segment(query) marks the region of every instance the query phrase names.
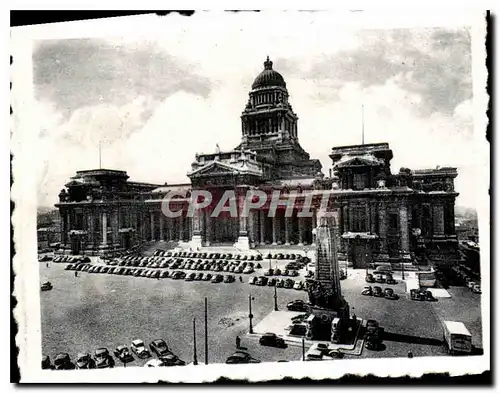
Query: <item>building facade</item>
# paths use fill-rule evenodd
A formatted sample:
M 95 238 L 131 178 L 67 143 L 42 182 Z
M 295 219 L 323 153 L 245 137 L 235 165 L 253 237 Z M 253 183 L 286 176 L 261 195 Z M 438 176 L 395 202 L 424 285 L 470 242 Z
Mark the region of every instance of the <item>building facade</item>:
M 440 168 L 424 170 L 401 169 L 398 174 L 392 174 L 390 164 L 393 154 L 387 143 L 334 147 L 331 152 L 332 165 L 329 176 L 323 175 L 320 161 L 312 158 L 299 144 L 298 117 L 292 108 L 284 78 L 276 71 L 268 57 L 264 64 L 264 70 L 256 77 L 249 94 L 249 98 L 241 117 L 241 143 L 230 151 L 196 154 L 188 175 L 191 183 L 156 185 L 128 181 L 127 172 L 108 170 L 79 171 L 60 193 L 60 201 L 57 205 L 61 214 L 61 241 L 66 252 L 104 253 L 123 250 L 145 242 L 155 241 L 188 242 L 194 248 L 230 244 L 241 250 L 269 245 L 310 245 L 314 243 L 314 229 L 317 225 L 317 212 L 325 207 L 335 215 L 340 236 L 338 247 L 340 258 L 351 262 L 357 267 L 364 267 L 369 262 L 411 261 L 417 263 L 454 259 L 457 252 L 457 242 L 454 227 L 454 205 L 457 194 L 454 189 L 454 179 L 457 175 L 456 168 Z M 189 215 L 191 195 L 198 190 L 209 191 L 212 196 L 211 204 Z M 241 213 L 245 197 L 249 191 L 268 195 L 266 203 L 250 211 L 248 216 Z M 219 201 L 228 194 L 239 209 L 237 217 L 223 212 L 214 216 Z M 284 199 L 294 197 L 293 207 L 287 210 L 288 204 L 279 204 L 273 217 L 268 211 L 274 210 L 270 197 L 274 194 Z M 176 217 L 167 217 L 162 211 L 166 203 L 171 211 L 177 211 Z M 310 217 L 300 213 L 306 205 L 312 205 Z

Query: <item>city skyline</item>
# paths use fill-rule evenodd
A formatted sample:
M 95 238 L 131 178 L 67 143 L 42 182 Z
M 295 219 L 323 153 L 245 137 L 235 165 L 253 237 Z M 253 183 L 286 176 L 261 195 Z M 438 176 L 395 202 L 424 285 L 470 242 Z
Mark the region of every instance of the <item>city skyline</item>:
M 189 21 L 185 22 L 183 32 L 170 39 L 165 37 L 88 39 L 39 41 L 34 47 L 33 58 L 35 94 L 40 122 L 39 145 L 38 206 L 52 206 L 68 178 L 78 170 L 99 168 L 99 140 L 102 144 L 102 168 L 127 170 L 132 180 L 162 184 L 188 182 L 187 173 L 196 153 L 214 153 L 217 143 L 223 151 L 232 149 L 241 141 L 240 114 L 244 108 L 252 80 L 260 70 L 267 54 L 286 81 L 292 106 L 299 117 L 298 134 L 301 145 L 315 158 L 320 159 L 325 176 L 332 164 L 328 156 L 332 147 L 361 143 L 362 105 L 364 109 L 364 143 L 387 142 L 394 151 L 393 174 L 403 167 L 415 168 L 457 166 L 459 173 L 456 182 L 457 204 L 476 208 L 475 174 L 478 168 L 473 143 L 470 38 L 467 28 L 423 28 L 380 30 L 347 30 L 330 26 L 318 20 L 307 29 L 309 15 L 297 16 L 300 29 L 292 29 L 279 19 L 270 31 L 259 29 L 259 17 L 253 17 L 245 24 L 235 21 L 210 31 Z M 317 38 L 314 45 L 310 45 L 312 36 Z

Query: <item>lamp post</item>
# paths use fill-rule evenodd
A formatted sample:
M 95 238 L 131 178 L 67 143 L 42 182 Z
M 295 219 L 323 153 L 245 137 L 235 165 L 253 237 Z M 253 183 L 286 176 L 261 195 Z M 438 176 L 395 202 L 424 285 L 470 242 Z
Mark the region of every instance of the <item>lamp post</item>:
M 302 339 L 302 360 L 305 361 L 305 340 L 303 336 Z
M 271 253 L 269 253 L 269 270 L 272 270 L 271 259 Z
M 193 318 L 193 363 L 194 365 L 198 365 L 197 354 L 196 335 L 196 318 Z
M 401 262 L 402 272 L 402 280 L 405 280 L 404 269 L 404 262 Z
M 275 284 L 274 289 L 274 310 L 277 311 L 278 311 L 277 294 L 277 288 Z
M 252 309 L 252 301 L 253 299 L 251 295 L 249 295 L 249 333 L 252 334 L 253 334 L 252 318 L 253 318 Z
M 205 364 L 208 364 L 208 300 L 206 296 L 205 298 L 205 311 L 204 315 L 205 319 Z

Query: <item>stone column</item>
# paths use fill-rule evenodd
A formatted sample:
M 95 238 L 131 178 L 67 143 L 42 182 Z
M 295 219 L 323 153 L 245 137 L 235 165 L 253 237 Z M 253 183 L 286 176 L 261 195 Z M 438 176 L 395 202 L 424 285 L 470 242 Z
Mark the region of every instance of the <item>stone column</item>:
M 93 249 L 95 235 L 94 234 L 94 214 L 91 210 L 88 215 L 88 235 L 89 243 L 92 247 Z
M 210 212 L 206 211 L 205 210 L 204 215 L 206 240 L 205 242 L 206 246 L 210 246 L 211 242 L 212 232 L 212 221 L 210 216 Z
M 273 239 L 272 245 L 277 245 L 277 237 L 278 221 L 277 223 L 278 217 L 275 215 L 276 216 L 272 217 L 272 241 Z
M 408 207 L 406 201 L 400 206 L 399 213 L 400 222 L 401 248 L 402 256 L 405 260 L 410 258 L 409 240 L 408 217 Z
M 255 211 L 251 211 L 249 212 L 248 221 L 248 236 L 251 249 L 255 246 L 256 239 L 255 232 Z
M 366 232 L 370 232 L 370 217 L 371 219 L 370 210 L 370 203 L 368 202 L 366 202 L 365 207 L 365 230 Z
M 290 245 L 289 232 L 289 227 L 291 218 L 285 217 L 284 216 L 285 228 L 285 245 L 289 246 Z
M 107 216 L 106 212 L 103 212 L 102 215 L 102 245 L 105 246 L 107 245 Z
M 443 236 L 444 234 L 444 213 L 443 204 L 440 202 L 436 202 L 433 206 L 433 235 L 436 236 Z
M 371 234 L 376 234 L 376 203 L 372 203 L 374 202 L 370 203 L 370 228 L 369 230 Z
M 151 232 L 150 237 L 150 241 L 155 241 L 155 217 L 154 212 L 150 212 L 150 228 Z
M 195 250 L 196 250 L 202 247 L 202 212 L 198 209 L 196 209 L 193 214 L 193 216 L 191 219 L 192 226 L 192 230 L 191 247 Z
M 379 221 L 379 230 L 380 246 L 380 250 L 381 258 L 388 259 L 387 248 L 387 221 L 386 206 L 384 202 L 380 202 L 378 205 Z
M 160 241 L 164 241 L 165 240 L 164 235 L 164 221 L 165 219 L 162 212 L 160 210 L 159 218 L 160 240 Z
M 263 210 L 259 211 L 259 217 L 260 235 L 260 244 L 263 245 L 265 244 L 265 214 Z
M 312 245 L 315 245 L 316 243 L 316 234 L 315 236 L 317 225 L 317 210 L 315 209 L 313 210 L 312 223 Z
M 299 246 L 303 246 L 303 235 L 304 225 L 304 221 L 303 217 L 298 217 L 298 236 L 299 234 L 298 244 Z
M 348 222 L 349 224 L 348 215 L 349 215 L 348 208 L 347 204 L 344 204 L 342 208 L 342 216 L 343 220 L 342 225 L 342 232 L 345 233 L 349 231 L 349 227 Z
M 67 232 L 67 226 L 66 213 L 60 213 L 60 236 L 61 242 L 62 244 L 66 244 Z
M 184 240 L 184 221 L 182 213 L 181 216 L 179 218 L 179 236 L 178 238 L 179 242 L 183 242 Z
M 119 238 L 118 240 L 119 229 L 118 214 L 118 210 L 115 209 L 112 213 L 112 240 L 113 246 L 116 246 L 118 244 Z

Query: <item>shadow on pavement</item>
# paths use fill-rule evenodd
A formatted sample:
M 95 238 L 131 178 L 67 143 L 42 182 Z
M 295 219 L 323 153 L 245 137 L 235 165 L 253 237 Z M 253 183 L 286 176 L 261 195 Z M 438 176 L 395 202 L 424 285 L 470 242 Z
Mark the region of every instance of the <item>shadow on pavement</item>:
M 395 333 L 388 332 L 384 332 L 383 337 L 384 341 L 391 341 L 408 343 L 415 344 L 425 345 L 440 346 L 445 343 L 441 340 L 430 338 L 421 337 Z

